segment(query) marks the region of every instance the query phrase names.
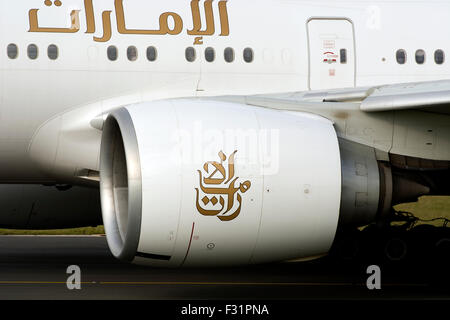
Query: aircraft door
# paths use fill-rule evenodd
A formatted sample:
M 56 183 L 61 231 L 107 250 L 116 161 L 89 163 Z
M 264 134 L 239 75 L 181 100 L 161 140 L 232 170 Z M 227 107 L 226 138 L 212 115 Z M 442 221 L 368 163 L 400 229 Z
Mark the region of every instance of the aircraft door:
M 339 88 L 355 87 L 355 66 L 356 62 L 355 57 L 354 30 L 352 22 L 344 18 L 326 19 L 315 18 L 308 21 L 309 69 L 309 86 L 310 90 L 317 90 Z

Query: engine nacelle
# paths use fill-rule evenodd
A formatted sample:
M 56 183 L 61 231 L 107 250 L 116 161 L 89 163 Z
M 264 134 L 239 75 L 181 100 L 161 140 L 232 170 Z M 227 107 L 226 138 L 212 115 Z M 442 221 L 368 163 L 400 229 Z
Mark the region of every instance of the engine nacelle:
M 314 256 L 328 252 L 333 242 L 338 224 L 341 196 L 341 165 L 338 141 L 333 125 L 329 120 L 311 114 L 279 111 L 220 101 L 180 99 L 131 105 L 111 113 L 104 124 L 100 162 L 101 198 L 104 224 L 110 249 L 117 258 L 141 264 L 172 267 L 189 266 L 217 266 L 261 263 Z

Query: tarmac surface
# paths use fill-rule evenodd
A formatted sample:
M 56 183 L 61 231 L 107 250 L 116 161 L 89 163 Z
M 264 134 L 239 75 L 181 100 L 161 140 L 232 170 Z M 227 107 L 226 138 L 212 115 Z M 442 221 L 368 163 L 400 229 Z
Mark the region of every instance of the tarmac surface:
M 223 269 L 159 269 L 137 266 L 121 262 L 113 258 L 108 249 L 105 236 L 0 236 L 0 300 L 30 299 L 49 300 L 82 299 L 101 299 L 202 300 L 243 299 L 247 300 L 340 299 L 450 299 L 450 290 L 445 281 L 446 274 L 430 274 L 430 268 L 405 265 L 382 267 L 382 290 L 369 290 L 366 285 L 368 264 L 336 261 L 325 258 L 311 262 L 296 262 Z M 81 290 L 68 290 L 66 283 L 69 276 L 66 272 L 69 265 L 78 265 L 81 270 Z

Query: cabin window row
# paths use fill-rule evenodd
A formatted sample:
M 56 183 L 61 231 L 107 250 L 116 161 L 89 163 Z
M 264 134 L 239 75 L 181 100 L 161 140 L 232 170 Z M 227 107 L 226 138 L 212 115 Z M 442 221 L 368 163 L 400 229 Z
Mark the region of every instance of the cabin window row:
M 153 46 L 149 46 L 146 50 L 146 54 L 147 60 L 153 62 L 157 60 L 158 54 L 156 47 Z M 113 46 L 109 46 L 107 49 L 107 56 L 110 61 L 115 61 L 119 58 L 119 53 L 117 47 Z M 129 61 L 136 61 L 138 58 L 138 49 L 134 46 L 129 46 L 126 51 L 127 57 Z
M 231 63 L 235 61 L 235 52 L 233 48 L 228 47 L 223 51 L 224 59 L 227 63 Z M 188 47 L 185 51 L 185 59 L 189 62 L 194 62 L 197 58 L 197 50 L 192 47 Z M 216 53 L 215 48 L 209 47 L 204 50 L 205 61 L 210 62 L 214 62 L 216 59 Z M 119 56 L 119 52 L 116 46 L 109 46 L 107 49 L 107 56 L 110 61 L 116 61 Z M 127 49 L 127 59 L 130 61 L 136 61 L 138 58 L 138 49 L 134 46 L 129 46 Z M 157 50 L 155 47 L 152 46 L 147 48 L 146 53 L 147 60 L 152 62 L 156 60 L 158 55 Z M 253 62 L 254 58 L 254 54 L 253 49 L 249 48 L 245 48 L 243 52 L 243 60 L 247 63 Z
M 223 56 L 224 60 L 228 63 L 231 63 L 235 61 L 235 52 L 233 48 L 229 47 L 224 49 Z M 204 56 L 206 61 L 210 63 L 216 61 L 216 53 L 215 49 L 211 47 L 207 47 L 204 52 Z M 252 48 L 245 48 L 243 51 L 243 55 L 242 57 L 245 62 L 249 63 L 253 62 L 254 58 L 254 52 Z M 194 62 L 196 59 L 196 50 L 192 47 L 187 47 L 185 54 L 186 60 L 189 62 Z
M 439 49 L 434 51 L 434 62 L 439 65 L 442 65 L 445 61 L 445 54 L 443 50 Z M 418 64 L 424 64 L 426 61 L 426 54 L 425 50 L 421 49 L 420 49 L 415 52 L 415 62 Z M 396 53 L 396 59 L 398 64 L 405 64 L 407 61 L 407 54 L 405 50 L 403 49 L 399 49 Z
M 31 44 L 27 46 L 27 54 L 28 58 L 32 60 L 36 60 L 39 56 L 39 49 L 37 45 L 35 44 Z M 7 56 L 11 59 L 17 59 L 19 56 L 19 49 L 17 45 L 12 43 L 7 46 Z M 57 46 L 53 44 L 52 44 L 47 47 L 47 55 L 50 60 L 55 60 L 58 58 L 59 54 L 59 50 Z

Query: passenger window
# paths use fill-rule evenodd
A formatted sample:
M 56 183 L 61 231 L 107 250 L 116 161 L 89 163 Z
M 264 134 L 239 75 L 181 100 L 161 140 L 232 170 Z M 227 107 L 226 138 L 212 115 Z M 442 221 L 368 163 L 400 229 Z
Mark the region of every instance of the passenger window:
M 7 54 L 10 59 L 16 59 L 18 56 L 18 48 L 16 44 L 9 44 L 7 47 Z
M 244 61 L 248 63 L 249 63 L 253 62 L 254 58 L 254 53 L 252 49 L 251 48 L 248 48 L 244 49 L 244 55 L 243 53 Z
M 187 49 L 186 47 L 185 56 L 187 61 L 190 62 L 194 62 L 196 59 L 196 52 L 194 48 L 192 47 L 188 47 Z
M 107 55 L 109 60 L 112 61 L 116 61 L 118 57 L 118 52 L 116 47 L 114 46 L 109 46 L 107 50 Z
M 136 47 L 134 46 L 129 46 L 127 50 L 127 57 L 129 61 L 136 61 L 138 57 L 138 52 Z
M 402 49 L 401 49 L 396 52 L 396 59 L 399 65 L 400 64 L 405 64 L 406 62 L 407 57 L 406 55 L 406 51 Z
M 157 51 L 155 47 L 151 46 L 147 48 L 147 59 L 152 62 L 155 61 L 156 61 L 157 57 Z
M 58 57 L 58 47 L 56 45 L 52 44 L 53 45 L 49 45 L 47 52 L 49 59 L 54 60 L 56 60 Z
M 215 59 L 215 50 L 211 47 L 209 47 L 205 49 L 205 58 L 207 62 L 213 62 Z
M 235 53 L 233 49 L 228 47 L 224 51 L 224 58 L 226 62 L 230 63 L 234 61 L 235 57 Z
M 445 59 L 445 55 L 443 50 L 438 49 L 437 51 L 436 49 L 434 56 L 436 64 L 438 64 L 440 65 L 444 63 Z
M 345 49 L 340 49 L 340 63 L 342 64 L 346 64 L 347 62 L 347 50 Z
M 415 56 L 417 65 L 418 64 L 424 64 L 425 60 L 425 51 L 421 49 L 416 51 L 416 55 Z
M 27 49 L 27 53 L 29 58 L 33 60 L 37 59 L 38 55 L 38 47 L 34 44 L 30 44 Z

